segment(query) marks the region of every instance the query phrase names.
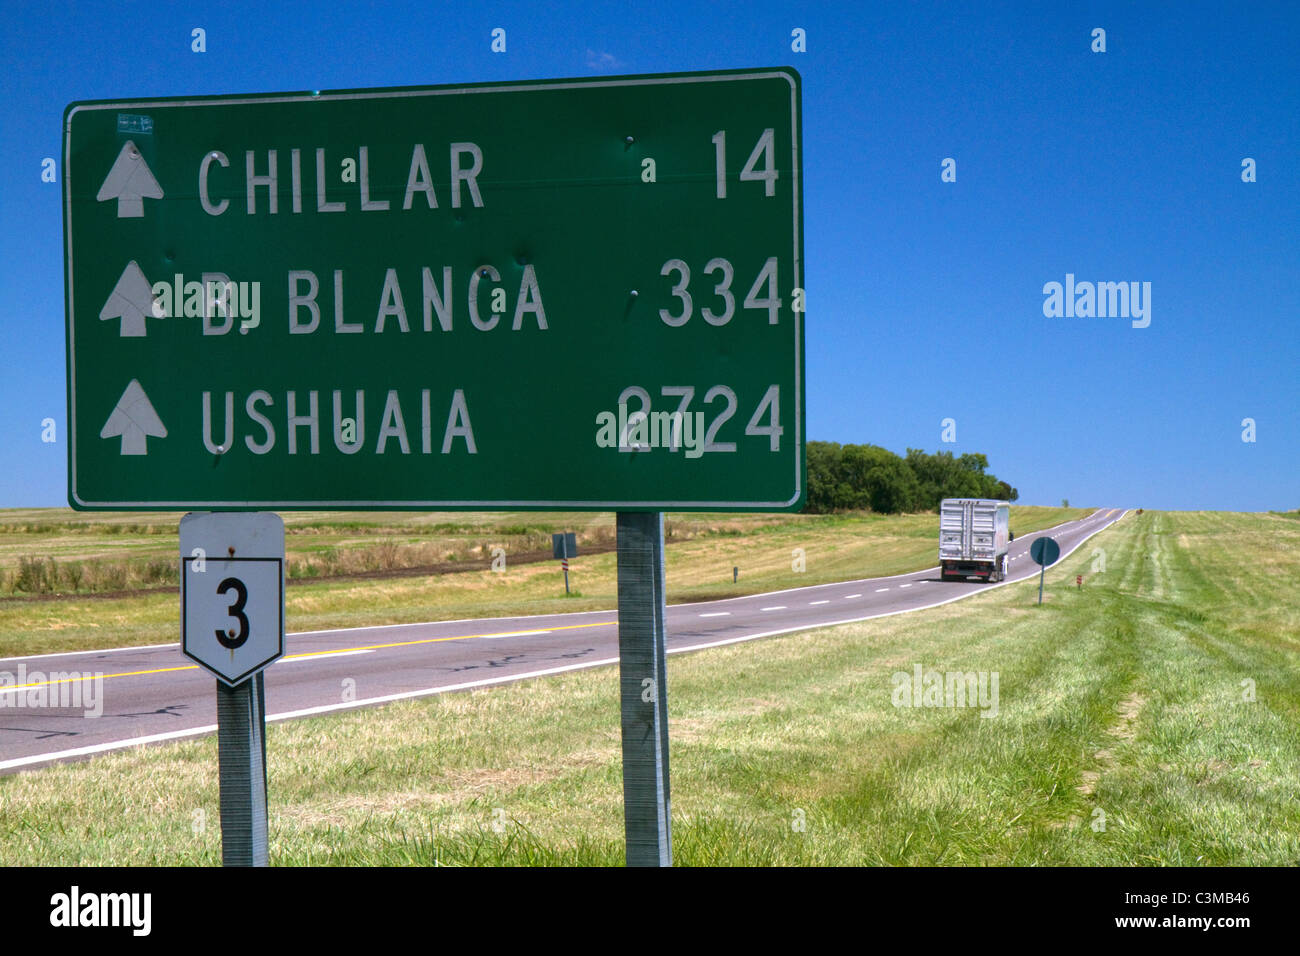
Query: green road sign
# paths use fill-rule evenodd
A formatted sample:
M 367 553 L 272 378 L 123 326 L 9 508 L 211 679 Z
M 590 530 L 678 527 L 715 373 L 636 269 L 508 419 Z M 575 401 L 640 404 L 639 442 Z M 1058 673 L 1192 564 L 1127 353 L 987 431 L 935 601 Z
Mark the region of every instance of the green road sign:
M 64 171 L 70 503 L 82 509 L 505 508 L 796 510 L 805 498 L 800 78 L 777 69 L 420 88 L 73 103 L 65 112 Z

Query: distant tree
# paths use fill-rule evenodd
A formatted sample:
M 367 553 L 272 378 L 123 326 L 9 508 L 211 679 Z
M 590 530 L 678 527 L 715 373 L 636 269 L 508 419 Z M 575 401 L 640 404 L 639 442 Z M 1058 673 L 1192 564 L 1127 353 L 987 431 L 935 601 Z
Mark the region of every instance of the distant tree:
M 872 445 L 848 446 L 844 449 L 844 464 L 846 480 L 854 490 L 853 497 L 855 507 L 866 507 L 877 513 L 902 513 L 913 508 L 917 496 L 918 486 L 914 475 L 903 459 L 884 448 Z
M 967 453 L 956 458 L 948 451 L 929 454 L 919 449 L 908 449 L 906 459 L 876 445 L 842 445 L 831 442 L 809 442 L 807 446 L 808 489 L 806 510 L 815 514 L 846 510 L 869 510 L 879 513 L 897 513 L 937 509 L 940 499 L 947 497 L 979 497 L 1016 501 L 1019 493 L 1006 482 L 986 473 L 988 457 L 979 453 Z
M 1062 499 L 1061 507 L 1066 508 L 1070 507 L 1068 499 Z
M 808 484 L 805 510 L 812 513 L 826 513 L 836 510 L 835 504 L 838 481 L 839 464 L 842 457 L 842 450 L 840 444 L 831 442 L 809 441 L 806 449 Z
M 917 476 L 920 489 L 918 504 L 919 510 L 936 510 L 944 497 L 984 497 L 993 491 L 983 473 L 988 461 L 985 456 L 977 454 L 965 454 L 956 460 L 950 451 L 928 454 L 919 449 L 908 449 L 906 462 Z

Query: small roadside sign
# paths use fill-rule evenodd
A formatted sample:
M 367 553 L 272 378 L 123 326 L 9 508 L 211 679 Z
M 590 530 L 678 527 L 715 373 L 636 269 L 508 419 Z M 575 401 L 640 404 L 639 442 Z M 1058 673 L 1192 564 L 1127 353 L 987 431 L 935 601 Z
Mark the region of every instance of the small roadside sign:
M 553 550 L 553 558 L 560 559 L 571 557 L 576 557 L 578 553 L 576 545 L 576 534 L 572 532 L 552 534 Z
M 1060 558 L 1060 548 L 1057 542 L 1048 536 L 1036 539 L 1031 545 L 1030 552 L 1031 559 L 1040 565 L 1040 582 L 1038 603 L 1042 605 L 1043 582 L 1046 566 L 1053 564 Z
M 1056 541 L 1049 537 L 1043 537 L 1034 541 L 1031 546 L 1030 553 L 1032 560 L 1043 566 L 1048 566 L 1055 563 L 1060 557 L 1060 548 Z
M 553 557 L 561 560 L 564 574 L 566 595 L 570 593 L 569 580 L 569 567 L 568 558 L 577 556 L 576 537 L 575 532 L 565 532 L 552 534 L 553 548 Z
M 277 513 L 190 513 L 180 522 L 182 651 L 230 686 L 234 687 L 284 654 L 284 523 Z

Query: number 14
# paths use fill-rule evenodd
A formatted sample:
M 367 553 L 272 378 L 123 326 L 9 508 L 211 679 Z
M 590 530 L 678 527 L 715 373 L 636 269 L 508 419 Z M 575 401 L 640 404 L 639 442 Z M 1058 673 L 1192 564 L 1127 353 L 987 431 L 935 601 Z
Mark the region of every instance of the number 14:
M 775 182 L 778 177 L 774 159 L 774 128 L 766 128 L 751 153 L 738 178 L 742 181 L 764 181 L 765 196 L 770 197 L 775 196 Z M 713 135 L 712 140 L 715 146 L 716 163 L 717 199 L 726 199 L 726 130 L 721 130 Z M 761 170 L 756 168 L 761 155 L 765 167 Z

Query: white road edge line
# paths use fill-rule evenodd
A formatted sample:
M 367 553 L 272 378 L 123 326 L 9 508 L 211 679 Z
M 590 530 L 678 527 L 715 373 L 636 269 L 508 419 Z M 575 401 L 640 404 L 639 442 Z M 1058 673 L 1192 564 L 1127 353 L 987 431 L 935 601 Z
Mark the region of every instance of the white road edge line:
M 286 638 L 323 634 L 396 628 L 423 627 L 435 625 L 504 620 L 536 620 L 536 617 L 507 616 L 503 617 L 473 618 L 361 626 L 343 629 L 313 630 L 287 633 Z M 5 657 L 0 657 L 0 663 L 75 655 L 86 655 L 176 647 L 180 648 L 180 641 L 161 644 L 132 646 Z M 1092 515 L 1058 524 L 1049 528 L 1027 533 L 1026 537 L 1043 534 L 1072 523 L 1082 524 L 1095 518 L 1101 511 L 1114 509 L 1096 509 Z M 769 592 L 763 592 L 761 596 L 789 593 L 795 591 L 836 586 L 858 582 L 848 581 L 798 587 Z M 540 617 L 564 617 L 597 614 L 617 614 L 615 609 L 581 612 L 564 612 Z M 756 595 L 743 595 L 738 597 L 705 602 L 690 602 L 683 604 L 667 605 L 671 608 L 743 600 Z M 897 575 L 857 580 L 862 581 L 884 580 L 937 570 L 936 566 L 918 571 L 903 572 Z M 1102 527 L 1107 527 L 1127 514 L 1126 508 L 1120 516 Z
M 1023 583 L 1032 580 L 1032 574 L 1019 579 L 1005 581 L 975 590 L 971 590 L 931 604 L 831 622 L 823 622 L 801 625 L 695 645 L 667 649 L 667 655 L 722 646 L 754 640 L 766 637 L 812 630 L 909 613 L 939 606 L 965 599 L 975 594 L 983 594 L 990 590 L 1013 584 Z M 1049 568 L 1055 567 L 1092 537 L 1124 517 L 1129 512 L 1126 508 L 1119 516 L 1084 536 L 1068 551 L 1063 553 Z
M 267 716 L 267 723 L 359 708 L 365 706 L 436 695 L 466 689 L 615 664 L 619 659 L 612 658 L 457 684 L 321 706 Z M 918 611 L 950 603 L 997 588 L 1026 581 L 1029 577 L 1011 581 L 1006 581 L 976 590 L 970 590 L 933 604 L 836 621 L 801 625 L 695 645 L 667 649 L 666 654 L 682 653 L 750 641 L 766 637 L 836 626 Z M 214 733 L 217 729 L 216 724 L 202 727 L 146 736 L 1 761 L 0 770 L 94 754 L 140 745 Z M 1128 512 L 1126 508 L 1119 516 L 1083 537 L 1052 566 L 1057 565 L 1093 536 L 1124 517 Z

